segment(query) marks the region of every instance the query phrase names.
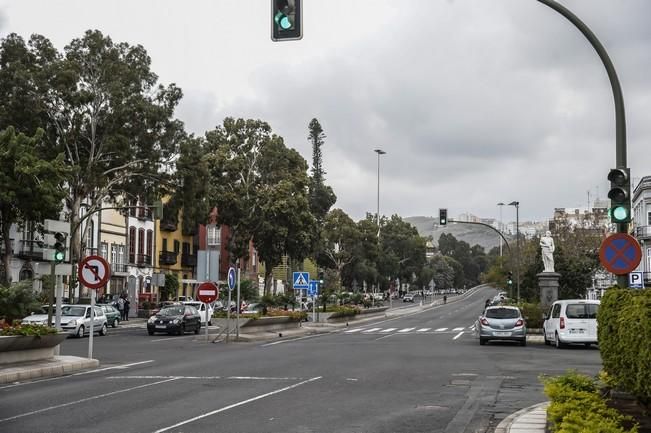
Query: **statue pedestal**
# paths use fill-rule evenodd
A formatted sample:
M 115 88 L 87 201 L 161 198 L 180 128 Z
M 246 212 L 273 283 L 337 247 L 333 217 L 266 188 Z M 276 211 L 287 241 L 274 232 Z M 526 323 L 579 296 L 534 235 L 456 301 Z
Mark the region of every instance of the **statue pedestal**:
M 541 306 L 544 311 L 548 309 L 554 301 L 558 300 L 558 291 L 560 274 L 555 272 L 544 272 L 536 274 L 538 281 L 540 292 L 540 296 Z

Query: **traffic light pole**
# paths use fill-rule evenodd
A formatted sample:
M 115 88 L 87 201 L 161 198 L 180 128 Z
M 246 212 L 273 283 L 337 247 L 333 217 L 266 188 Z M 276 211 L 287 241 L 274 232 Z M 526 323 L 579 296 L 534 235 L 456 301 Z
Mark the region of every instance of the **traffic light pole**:
M 614 66 L 605 49 L 594 34 L 579 18 L 566 8 L 553 0 L 537 0 L 541 3 L 551 8 L 562 15 L 568 20 L 588 39 L 600 58 L 607 72 L 613 93 L 615 109 L 616 131 L 616 168 L 627 168 L 627 154 L 625 113 L 623 96 L 620 84 Z M 628 233 L 629 229 L 629 223 L 617 223 L 617 233 Z M 626 287 L 628 283 L 628 275 L 619 275 L 617 279 L 619 287 Z

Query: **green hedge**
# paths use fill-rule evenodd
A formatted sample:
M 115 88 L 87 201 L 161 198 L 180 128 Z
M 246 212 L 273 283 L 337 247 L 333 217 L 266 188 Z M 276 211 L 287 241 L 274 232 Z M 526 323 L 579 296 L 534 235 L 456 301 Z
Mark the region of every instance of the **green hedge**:
M 362 311 L 357 307 L 347 306 L 333 306 L 332 310 L 330 310 L 334 313 L 330 315 L 330 318 L 345 317 L 355 316 Z
M 617 385 L 621 389 L 634 395 L 643 403 L 651 403 L 651 370 L 650 366 L 651 354 L 651 289 L 639 290 L 611 288 L 606 293 L 602 300 L 598 316 L 599 344 L 604 369 Z
M 616 410 L 608 407 L 605 400 L 600 396 L 595 380 L 572 371 L 562 376 L 551 378 L 542 378 L 545 394 L 549 397 L 551 402 L 547 410 L 547 416 L 550 423 L 550 432 L 555 433 L 638 433 L 637 425 L 627 430 L 622 424 L 631 423 L 632 419 L 621 414 Z

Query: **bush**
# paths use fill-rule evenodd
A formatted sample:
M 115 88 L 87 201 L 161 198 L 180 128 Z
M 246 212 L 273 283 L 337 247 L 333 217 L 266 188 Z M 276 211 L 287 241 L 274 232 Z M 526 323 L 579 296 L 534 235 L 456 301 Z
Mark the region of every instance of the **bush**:
M 550 398 L 551 402 L 547 410 L 548 419 L 551 423 L 551 432 L 564 433 L 580 433 L 584 432 L 597 433 L 634 433 L 638 431 L 636 425 L 627 431 L 622 424 L 633 420 L 629 417 L 624 416 L 614 409 L 608 407 L 605 400 L 600 395 L 596 382 L 587 376 L 571 371 L 562 376 L 551 378 L 542 378 L 545 394 Z
M 40 307 L 38 295 L 33 289 L 31 280 L 26 280 L 9 286 L 0 286 L 0 319 L 3 319 L 10 324 L 15 320 L 21 319 Z
M 361 311 L 359 308 L 351 306 L 333 306 L 331 310 L 334 313 L 329 317 L 333 318 L 340 317 L 345 317 L 354 316 L 360 313 Z
M 543 327 L 543 318 L 542 320 L 543 311 L 539 303 L 523 303 L 518 304 L 518 305 L 527 324 L 527 328 L 531 329 Z
M 24 325 L 19 324 L 12 326 L 7 325 L 5 326 L 0 326 L 0 336 L 41 336 L 45 335 L 56 334 L 57 330 L 54 328 L 43 325 L 26 324 Z

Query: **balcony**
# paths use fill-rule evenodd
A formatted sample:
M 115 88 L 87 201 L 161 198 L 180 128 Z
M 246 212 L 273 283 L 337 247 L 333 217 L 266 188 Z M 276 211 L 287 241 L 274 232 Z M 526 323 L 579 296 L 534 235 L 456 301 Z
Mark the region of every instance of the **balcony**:
M 184 253 L 182 255 L 181 262 L 182 266 L 196 267 L 197 263 L 197 256 Z
M 160 224 L 160 230 L 164 231 L 173 232 L 177 230 L 177 223 L 172 221 L 162 221 L 161 219 Z
M 126 274 L 127 272 L 127 266 L 126 264 L 118 263 L 111 263 L 111 270 L 112 274 Z
M 159 255 L 159 264 L 162 265 L 174 265 L 178 262 L 177 261 L 178 252 L 170 251 L 161 251 Z
M 635 237 L 639 239 L 651 239 L 651 225 L 644 225 L 646 226 L 641 226 L 635 227 Z
M 136 254 L 136 259 L 135 263 L 136 263 L 138 267 L 144 267 L 151 266 L 152 264 L 152 258 L 150 255 L 142 254 L 138 254 L 137 256 Z
M 43 242 L 38 241 L 20 240 L 20 247 L 16 254 L 18 258 L 28 260 L 44 260 L 44 253 Z

